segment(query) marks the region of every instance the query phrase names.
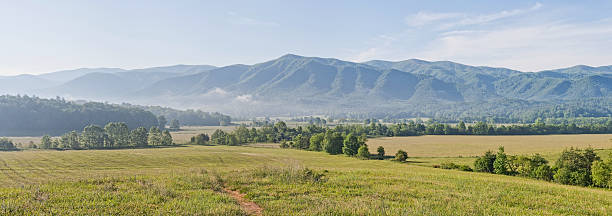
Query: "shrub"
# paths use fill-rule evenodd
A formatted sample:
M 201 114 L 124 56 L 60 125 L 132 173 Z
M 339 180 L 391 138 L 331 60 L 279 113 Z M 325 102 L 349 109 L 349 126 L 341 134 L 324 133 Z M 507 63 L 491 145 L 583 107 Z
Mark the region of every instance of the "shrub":
M 599 161 L 600 159 L 594 152 L 592 148 L 588 148 L 584 150 L 574 149 L 572 148 L 568 150 L 564 150 L 561 156 L 554 165 L 558 168 L 557 172 L 554 176 L 554 180 L 559 183 L 565 184 L 576 185 L 580 185 L 584 186 L 591 185 L 592 180 L 591 177 L 591 166 L 594 161 Z
M 532 177 L 538 179 L 543 180 L 550 181 L 552 180 L 554 175 L 554 171 L 551 168 L 551 167 L 545 164 L 543 164 L 534 169 Z
M 493 165 L 496 158 L 496 155 L 491 152 L 492 151 L 487 151 L 484 156 L 478 157 L 478 158 L 474 163 L 474 170 L 480 172 L 484 172 L 493 173 L 494 171 L 494 167 Z
M 408 156 L 406 152 L 402 150 L 398 150 L 398 151 L 395 155 L 395 160 L 401 162 L 405 162 L 407 160 Z
M 594 185 L 598 187 L 612 187 L 612 177 L 611 179 L 612 170 L 609 165 L 601 161 L 594 161 L 591 168 L 591 172 L 593 184 Z
M 441 163 L 440 166 L 440 168 L 445 169 L 457 169 L 459 166 L 457 164 L 450 162 L 444 162 L 446 163 Z
M 370 153 L 368 148 L 366 144 L 364 144 L 360 146 L 358 150 L 357 157 L 364 159 L 369 159 L 370 157 Z
M 470 172 L 473 171 L 471 167 L 467 165 L 459 165 L 457 169 L 461 171 L 466 171 Z
M 502 146 L 500 146 L 497 154 L 493 164 L 494 172 L 494 173 L 499 174 L 507 175 L 509 174 L 508 169 L 508 159 L 506 153 L 505 155 L 504 147 Z
M 382 160 L 384 159 L 385 151 L 384 147 L 380 146 L 377 149 L 377 155 L 378 159 Z

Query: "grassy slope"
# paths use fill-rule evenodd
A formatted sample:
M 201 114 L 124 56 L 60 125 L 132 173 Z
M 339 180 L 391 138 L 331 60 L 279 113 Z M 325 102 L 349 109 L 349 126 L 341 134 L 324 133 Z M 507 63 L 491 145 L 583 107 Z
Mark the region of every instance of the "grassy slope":
M 0 213 L 25 213 L 96 214 L 106 213 L 141 214 L 188 214 L 193 213 L 243 215 L 237 203 L 219 190 L 222 185 L 247 193 L 247 198 L 254 201 L 264 208 L 264 214 L 274 215 L 291 213 L 304 215 L 332 213 L 347 214 L 503 214 L 612 214 L 612 192 L 608 190 L 576 187 L 514 177 L 436 169 L 386 161 L 366 161 L 316 152 L 265 148 L 210 146 L 186 147 L 155 149 L 79 151 L 44 151 L 0 152 L 0 182 L 3 186 L 0 191 L 4 207 L 0 209 Z M 322 181 L 302 180 L 294 175 L 277 175 L 275 170 L 298 169 L 305 166 L 325 175 Z

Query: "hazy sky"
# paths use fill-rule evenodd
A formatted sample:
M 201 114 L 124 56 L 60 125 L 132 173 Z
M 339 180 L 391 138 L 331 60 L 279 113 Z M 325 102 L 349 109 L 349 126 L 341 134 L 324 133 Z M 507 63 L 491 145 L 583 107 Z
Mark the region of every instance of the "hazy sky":
M 527 71 L 564 67 L 579 64 L 598 65 L 612 65 L 612 1 L 468 1 L 354 1 L 309 0 L 305 1 L 179 1 L 84 1 L 54 1 L 0 0 L 0 75 L 28 73 L 34 74 L 85 67 L 120 67 L 126 69 L 178 64 L 208 64 L 221 66 L 238 63 L 252 64 L 279 57 L 287 53 L 309 56 L 331 57 L 354 61 L 363 61 L 375 59 L 400 60 L 415 58 L 430 60 L 449 60 L 472 65 L 502 66 Z

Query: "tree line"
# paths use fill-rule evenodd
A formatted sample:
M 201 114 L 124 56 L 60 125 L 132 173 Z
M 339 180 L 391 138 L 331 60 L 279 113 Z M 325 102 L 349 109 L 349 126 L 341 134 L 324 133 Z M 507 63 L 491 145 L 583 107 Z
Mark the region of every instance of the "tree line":
M 12 141 L 7 138 L 0 138 L 0 151 L 8 151 L 15 150 L 17 149 Z
M 501 123 L 533 123 L 538 119 L 565 119 L 588 118 L 609 118 L 612 113 L 612 98 L 589 98 L 566 101 L 552 101 L 548 102 L 538 101 L 529 101 L 518 99 L 501 98 L 490 101 L 473 101 L 457 103 L 414 103 L 401 109 L 393 108 L 393 106 L 385 107 L 381 107 L 380 111 L 372 112 L 364 112 L 326 113 L 336 119 L 344 118 L 351 119 L 364 119 L 373 118 L 393 120 L 402 119 L 408 119 L 417 117 L 430 118 L 443 122 L 456 122 L 460 121 L 469 122 L 483 121 Z
M 533 135 L 556 134 L 589 134 L 612 133 L 612 120 L 608 119 L 604 125 L 599 123 L 582 125 L 570 124 L 547 124 L 541 121 L 537 121 L 533 124 L 515 125 L 498 125 L 479 122 L 469 125 L 459 121 L 457 125 L 436 123 L 425 124 L 420 122 L 411 121 L 389 125 L 373 122 L 369 124 L 360 124 L 338 125 L 332 128 L 311 124 L 294 128 L 287 127 L 286 123 L 281 121 L 274 124 L 264 124 L 259 128 L 248 128 L 244 125 L 238 126 L 233 132 L 225 132 L 221 130 L 216 130 L 210 136 L 206 134 L 207 141 L 202 140 L 203 136 L 193 138 L 193 143 L 223 145 L 238 145 L 246 143 L 265 142 L 286 143 L 287 147 L 301 149 L 311 149 L 310 139 L 318 140 L 323 136 L 332 140 L 335 133 L 343 139 L 350 134 L 364 141 L 367 137 L 394 136 L 444 135 Z M 313 149 L 320 149 L 321 143 L 315 142 Z
M 72 131 L 64 134 L 58 138 L 53 138 L 48 135 L 43 136 L 38 147 L 42 149 L 106 149 L 129 148 L 141 148 L 157 146 L 167 146 L 174 145 L 171 134 L 168 130 L 160 130 L 158 126 L 152 126 L 148 130 L 143 127 L 139 127 L 133 130 L 129 129 L 126 123 L 122 122 L 111 122 L 102 127 L 95 125 L 89 125 L 83 128 L 82 132 Z
M 612 188 L 612 156 L 605 161 L 595 154 L 593 148 L 579 149 L 572 148 L 564 150 L 561 155 L 551 167 L 548 161 L 538 154 L 530 156 L 522 155 L 509 155 L 505 153 L 504 147 L 500 147 L 497 153 L 488 151 L 474 162 L 474 171 L 506 175 L 527 177 L 542 180 L 556 182 L 562 184 L 582 186 L 592 186 L 597 187 Z M 465 171 L 472 171 L 472 169 L 463 165 L 457 165 L 453 163 L 443 163 L 438 167 L 446 169 L 457 169 Z

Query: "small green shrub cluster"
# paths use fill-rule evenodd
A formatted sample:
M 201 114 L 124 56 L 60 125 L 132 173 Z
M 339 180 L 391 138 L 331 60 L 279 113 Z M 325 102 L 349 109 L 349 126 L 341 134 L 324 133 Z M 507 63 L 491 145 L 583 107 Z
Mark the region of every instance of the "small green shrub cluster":
M 207 145 L 209 143 L 210 139 L 211 138 L 207 135 L 209 134 L 199 134 L 190 138 L 190 144 L 195 145 Z
M 474 162 L 475 171 L 507 175 L 521 176 L 548 181 L 553 181 L 562 184 L 585 186 L 605 187 L 612 188 L 612 158 L 604 162 L 595 154 L 593 148 L 588 148 L 583 150 L 571 148 L 564 150 L 559 158 L 552 167 L 548 165 L 548 161 L 538 154 L 531 156 L 527 156 L 521 155 L 517 156 L 513 155 L 508 156 L 504 151 L 504 147 L 500 147 L 496 155 L 489 151 Z M 440 168 L 454 168 L 453 164 L 442 164 Z
M 398 151 L 395 155 L 395 160 L 400 162 L 404 162 L 406 161 L 408 157 L 407 152 L 406 152 L 402 150 L 398 150 Z

